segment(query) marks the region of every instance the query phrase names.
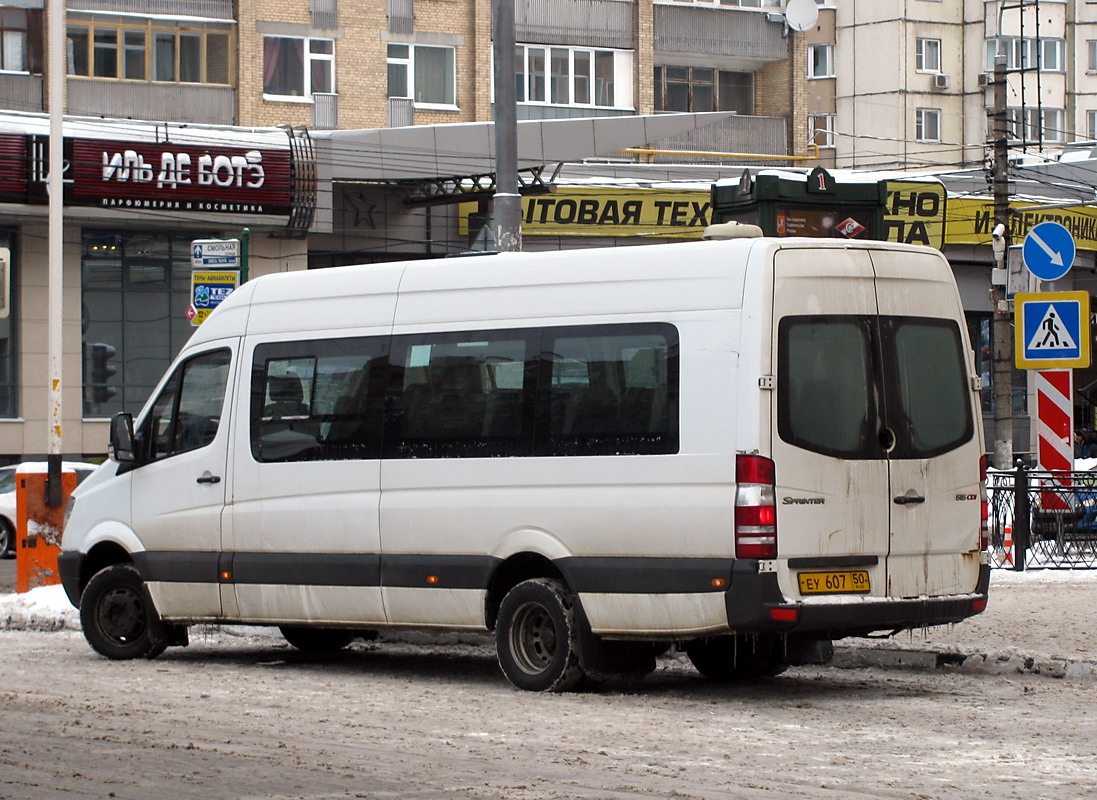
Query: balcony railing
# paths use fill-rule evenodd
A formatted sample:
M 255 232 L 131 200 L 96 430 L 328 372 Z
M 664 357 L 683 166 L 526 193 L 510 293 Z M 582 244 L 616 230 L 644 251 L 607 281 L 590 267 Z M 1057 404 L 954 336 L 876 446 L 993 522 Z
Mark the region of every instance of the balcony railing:
M 69 0 L 68 8 L 73 11 L 101 11 L 138 14 L 143 16 L 194 17 L 227 20 L 235 19 L 233 0 Z
M 630 49 L 636 46 L 634 39 L 634 3 L 619 2 L 619 0 L 515 0 L 515 28 L 517 41 L 551 44 L 612 47 Z

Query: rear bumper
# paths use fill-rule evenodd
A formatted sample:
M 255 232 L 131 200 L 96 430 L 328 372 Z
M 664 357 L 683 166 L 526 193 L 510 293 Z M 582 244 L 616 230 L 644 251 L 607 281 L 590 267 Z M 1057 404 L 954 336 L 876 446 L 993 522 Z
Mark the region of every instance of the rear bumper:
M 836 639 L 882 631 L 893 631 L 958 622 L 981 612 L 986 606 L 990 577 L 990 567 L 982 564 L 975 592 L 969 594 L 907 599 L 866 598 L 864 602 L 812 603 L 790 602 L 781 594 L 776 573 L 758 573 L 758 561 L 740 560 L 734 563 L 731 586 L 725 595 L 729 627 L 735 632 L 776 632 L 807 637 Z

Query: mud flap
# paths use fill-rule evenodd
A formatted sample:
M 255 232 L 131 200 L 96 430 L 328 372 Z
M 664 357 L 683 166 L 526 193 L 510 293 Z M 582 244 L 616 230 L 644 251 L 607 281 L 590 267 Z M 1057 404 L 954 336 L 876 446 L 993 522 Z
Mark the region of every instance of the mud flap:
M 608 640 L 593 633 L 579 597 L 574 595 L 574 607 L 577 625 L 577 647 L 580 664 L 584 672 L 592 679 L 599 680 L 611 676 L 642 676 L 654 671 L 656 654 L 661 650 L 659 643 L 618 641 Z

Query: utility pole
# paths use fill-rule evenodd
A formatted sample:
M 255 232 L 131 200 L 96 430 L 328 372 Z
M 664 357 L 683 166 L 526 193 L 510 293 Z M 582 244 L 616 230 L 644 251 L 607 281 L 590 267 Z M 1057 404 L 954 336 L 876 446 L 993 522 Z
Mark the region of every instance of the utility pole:
M 993 466 L 999 469 L 1012 469 L 1013 441 L 1012 387 L 1013 379 L 1013 341 L 1009 306 L 1004 285 L 995 285 L 996 281 L 991 281 L 991 298 L 994 310 L 992 324 L 992 372 L 994 431 Z M 998 275 L 1005 275 L 1007 253 L 1010 240 L 1009 178 L 1008 149 L 1009 123 L 1007 113 L 1006 59 L 1002 55 L 995 58 L 993 77 L 992 103 L 988 114 L 993 146 L 992 182 L 994 206 L 993 248 Z
M 515 71 L 515 0 L 492 0 L 494 75 L 495 83 L 494 113 L 496 190 L 494 196 L 492 223 L 498 251 L 521 251 L 521 197 L 519 191 L 517 163 L 517 125 Z
M 48 447 L 47 459 L 48 469 L 46 505 L 56 508 L 62 504 L 61 480 L 62 466 L 62 424 L 63 416 L 62 393 L 63 335 L 63 236 L 64 230 L 63 207 L 63 119 L 65 96 L 65 3 L 61 0 L 48 0 L 48 78 L 49 143 L 48 152 L 48 283 L 47 342 L 49 370 Z

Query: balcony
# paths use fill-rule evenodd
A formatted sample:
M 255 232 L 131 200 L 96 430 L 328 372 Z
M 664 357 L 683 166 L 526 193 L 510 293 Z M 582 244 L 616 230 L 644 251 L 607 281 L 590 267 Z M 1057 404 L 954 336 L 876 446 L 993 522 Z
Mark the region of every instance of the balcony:
M 630 49 L 635 48 L 634 25 L 634 3 L 615 0 L 516 0 L 515 9 L 516 41 L 521 42 Z
M 234 0 L 69 0 L 68 9 L 72 11 L 100 11 L 135 14 L 143 16 L 155 16 L 171 18 L 194 17 L 223 20 L 235 20 Z
M 769 14 L 728 8 L 709 8 L 697 6 L 654 5 L 654 48 L 657 54 L 687 54 L 693 56 L 727 56 L 742 59 L 744 68 L 757 69 L 771 62 L 789 58 L 788 41 L 783 35 L 784 25 L 768 21 Z
M 235 124 L 235 89 L 229 86 L 185 84 L 128 82 L 74 78 L 69 78 L 67 90 L 68 104 L 67 112 L 73 115 L 154 120 L 164 122 L 186 122 L 231 125 Z
M 44 102 L 43 79 L 42 75 L 0 74 L 0 108 L 22 112 L 41 112 L 45 110 Z

